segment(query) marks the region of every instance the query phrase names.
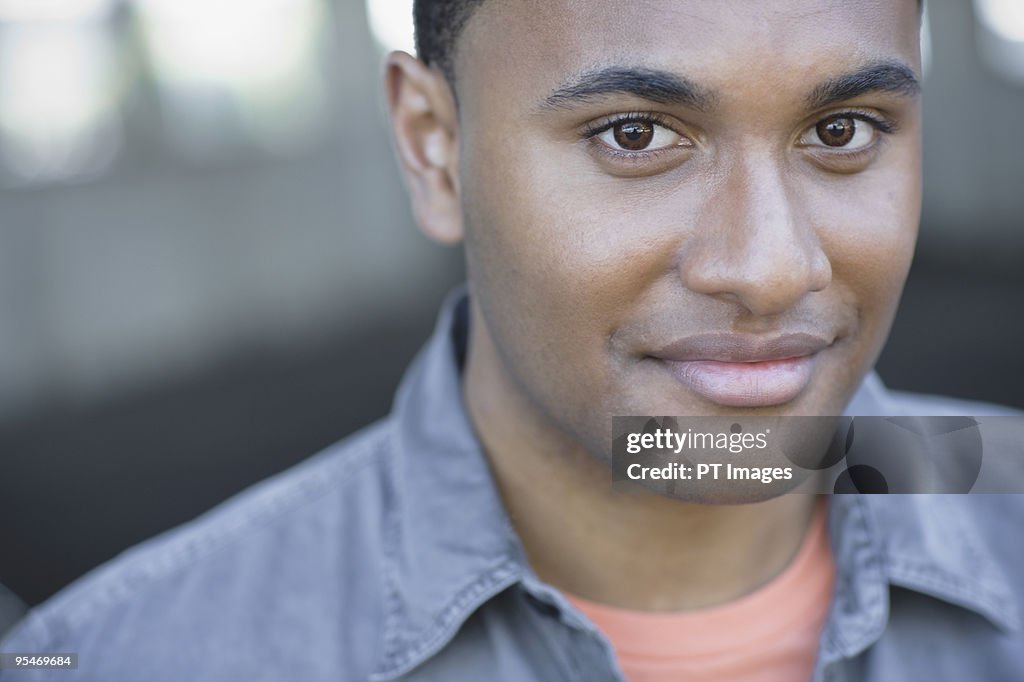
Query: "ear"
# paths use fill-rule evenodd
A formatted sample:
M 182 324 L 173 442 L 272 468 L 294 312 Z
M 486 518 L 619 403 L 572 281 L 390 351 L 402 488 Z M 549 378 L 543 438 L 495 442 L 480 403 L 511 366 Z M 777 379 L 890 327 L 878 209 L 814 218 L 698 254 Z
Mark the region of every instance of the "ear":
M 458 175 L 458 120 L 454 96 L 447 80 L 442 73 L 404 52 L 392 52 L 386 59 L 386 87 L 391 124 L 400 168 L 411 197 L 413 212 L 422 231 L 434 240 L 444 243 L 456 243 L 463 238 L 463 230 Z

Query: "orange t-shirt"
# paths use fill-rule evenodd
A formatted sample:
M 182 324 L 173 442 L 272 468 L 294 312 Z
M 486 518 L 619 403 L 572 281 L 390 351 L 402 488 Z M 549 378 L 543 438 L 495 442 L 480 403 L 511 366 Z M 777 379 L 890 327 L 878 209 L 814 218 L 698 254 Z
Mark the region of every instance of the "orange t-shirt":
M 627 610 L 590 602 L 571 595 L 565 596 L 606 635 L 615 649 L 621 668 L 630 682 L 658 682 L 688 680 L 714 680 L 718 682 L 795 682 L 811 679 L 821 630 L 830 604 L 834 577 L 834 566 L 827 536 L 825 506 L 819 504 L 807 536 L 797 554 L 783 572 L 769 583 L 752 593 L 732 602 L 704 609 L 670 613 Z

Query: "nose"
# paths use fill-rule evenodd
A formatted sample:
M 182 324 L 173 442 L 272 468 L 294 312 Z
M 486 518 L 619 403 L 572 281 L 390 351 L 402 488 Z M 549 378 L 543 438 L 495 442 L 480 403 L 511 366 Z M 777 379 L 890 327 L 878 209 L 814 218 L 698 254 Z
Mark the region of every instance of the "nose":
M 708 195 L 694 231 L 684 244 L 679 263 L 679 273 L 684 285 L 692 291 L 719 298 L 735 300 L 754 315 L 767 316 L 784 312 L 810 293 L 825 289 L 832 281 L 832 268 L 813 224 L 794 201 L 786 181 L 786 170 L 775 163 L 766 161 L 759 163 L 741 163 L 724 175 Z

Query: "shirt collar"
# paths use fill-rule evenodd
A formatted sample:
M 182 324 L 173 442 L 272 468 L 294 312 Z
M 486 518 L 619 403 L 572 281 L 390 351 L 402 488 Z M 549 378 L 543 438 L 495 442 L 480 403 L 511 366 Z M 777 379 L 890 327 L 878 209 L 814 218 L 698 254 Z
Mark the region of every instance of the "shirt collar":
M 884 543 L 885 571 L 891 584 L 920 592 L 979 613 L 997 626 L 1011 631 L 1020 628 L 1020 614 L 1007 576 L 988 544 L 981 539 L 991 536 L 982 527 L 986 520 L 979 518 L 971 497 L 961 494 L 933 495 L 909 495 L 871 496 L 862 498 Z
M 1020 615 L 1008 578 L 983 538 L 988 537 L 971 499 L 961 494 L 898 494 L 894 495 L 837 495 L 832 498 L 833 513 L 831 527 L 838 566 L 856 567 L 860 575 L 868 577 L 875 575 L 890 584 L 915 591 L 980 614 L 995 625 L 1009 631 L 1020 628 Z M 900 416 L 911 413 L 872 370 L 865 379 L 848 406 L 846 414 L 852 416 Z M 860 648 L 882 632 L 870 633 L 871 628 L 854 628 L 846 631 L 862 631 L 864 642 L 847 641 L 848 649 Z M 888 595 L 885 591 L 881 623 L 875 627 L 883 628 L 888 611 Z M 865 593 L 855 596 L 856 601 L 870 600 L 872 588 L 864 581 Z M 872 560 L 874 556 L 882 557 L 877 563 Z
M 391 489 L 381 493 L 387 496 L 385 510 L 387 607 L 383 654 L 372 680 L 391 680 L 413 669 L 444 646 L 469 614 L 500 591 L 520 580 L 526 569 L 524 553 L 509 520 L 463 404 L 460 377 L 468 329 L 468 296 L 461 286 L 447 297 L 432 337 L 408 371 L 398 389 L 392 415 Z
M 830 498 L 830 534 L 837 573 L 834 600 L 825 628 L 819 664 L 823 666 L 837 659 L 855 657 L 881 637 L 889 619 L 889 586 L 894 586 L 917 592 L 945 603 L 977 613 L 998 628 L 1011 632 L 1020 628 L 1020 614 L 1008 579 L 988 546 L 978 539 L 985 536 L 967 495 L 904 495 L 835 495 Z
M 468 332 L 468 295 L 463 285 L 445 299 L 433 336 L 407 372 L 398 391 L 391 418 L 391 469 L 384 495 L 386 609 L 384 643 L 374 682 L 391 680 L 411 670 L 443 648 L 471 613 L 499 592 L 521 581 L 535 583 L 520 543 L 506 513 L 462 400 L 461 371 Z M 888 616 L 888 582 L 977 612 L 1007 630 L 1020 626 L 1008 582 L 989 550 L 979 542 L 963 498 L 907 495 L 881 496 L 839 496 L 832 498 L 830 526 L 839 574 L 837 597 L 827 630 L 841 655 L 854 655 L 880 636 Z M 872 371 L 852 398 L 846 414 L 879 415 L 899 413 L 879 378 Z

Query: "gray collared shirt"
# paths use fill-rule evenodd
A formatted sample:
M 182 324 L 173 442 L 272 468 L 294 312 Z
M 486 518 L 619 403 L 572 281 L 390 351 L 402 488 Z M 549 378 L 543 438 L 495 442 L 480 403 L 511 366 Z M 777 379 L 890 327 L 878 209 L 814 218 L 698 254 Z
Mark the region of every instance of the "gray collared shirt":
M 467 312 L 465 292 L 457 292 L 446 303 L 434 335 L 406 375 L 389 417 L 302 463 L 243 492 L 191 522 L 133 548 L 81 578 L 26 616 L 0 646 L 0 652 L 77 652 L 78 670 L 0 672 L 2 682 L 27 680 L 189 682 L 236 680 L 497 682 L 610 681 L 623 679 L 608 641 L 562 594 L 533 573 L 497 494 L 488 467 L 461 401 L 460 376 Z M 831 681 L 1024 680 L 1024 641 L 1020 621 L 1024 591 L 1024 503 L 1019 495 L 845 496 L 831 500 L 829 528 L 837 570 L 834 596 L 822 634 L 813 679 Z M 872 373 L 849 405 L 851 414 L 990 414 L 988 406 L 904 396 L 886 390 Z

